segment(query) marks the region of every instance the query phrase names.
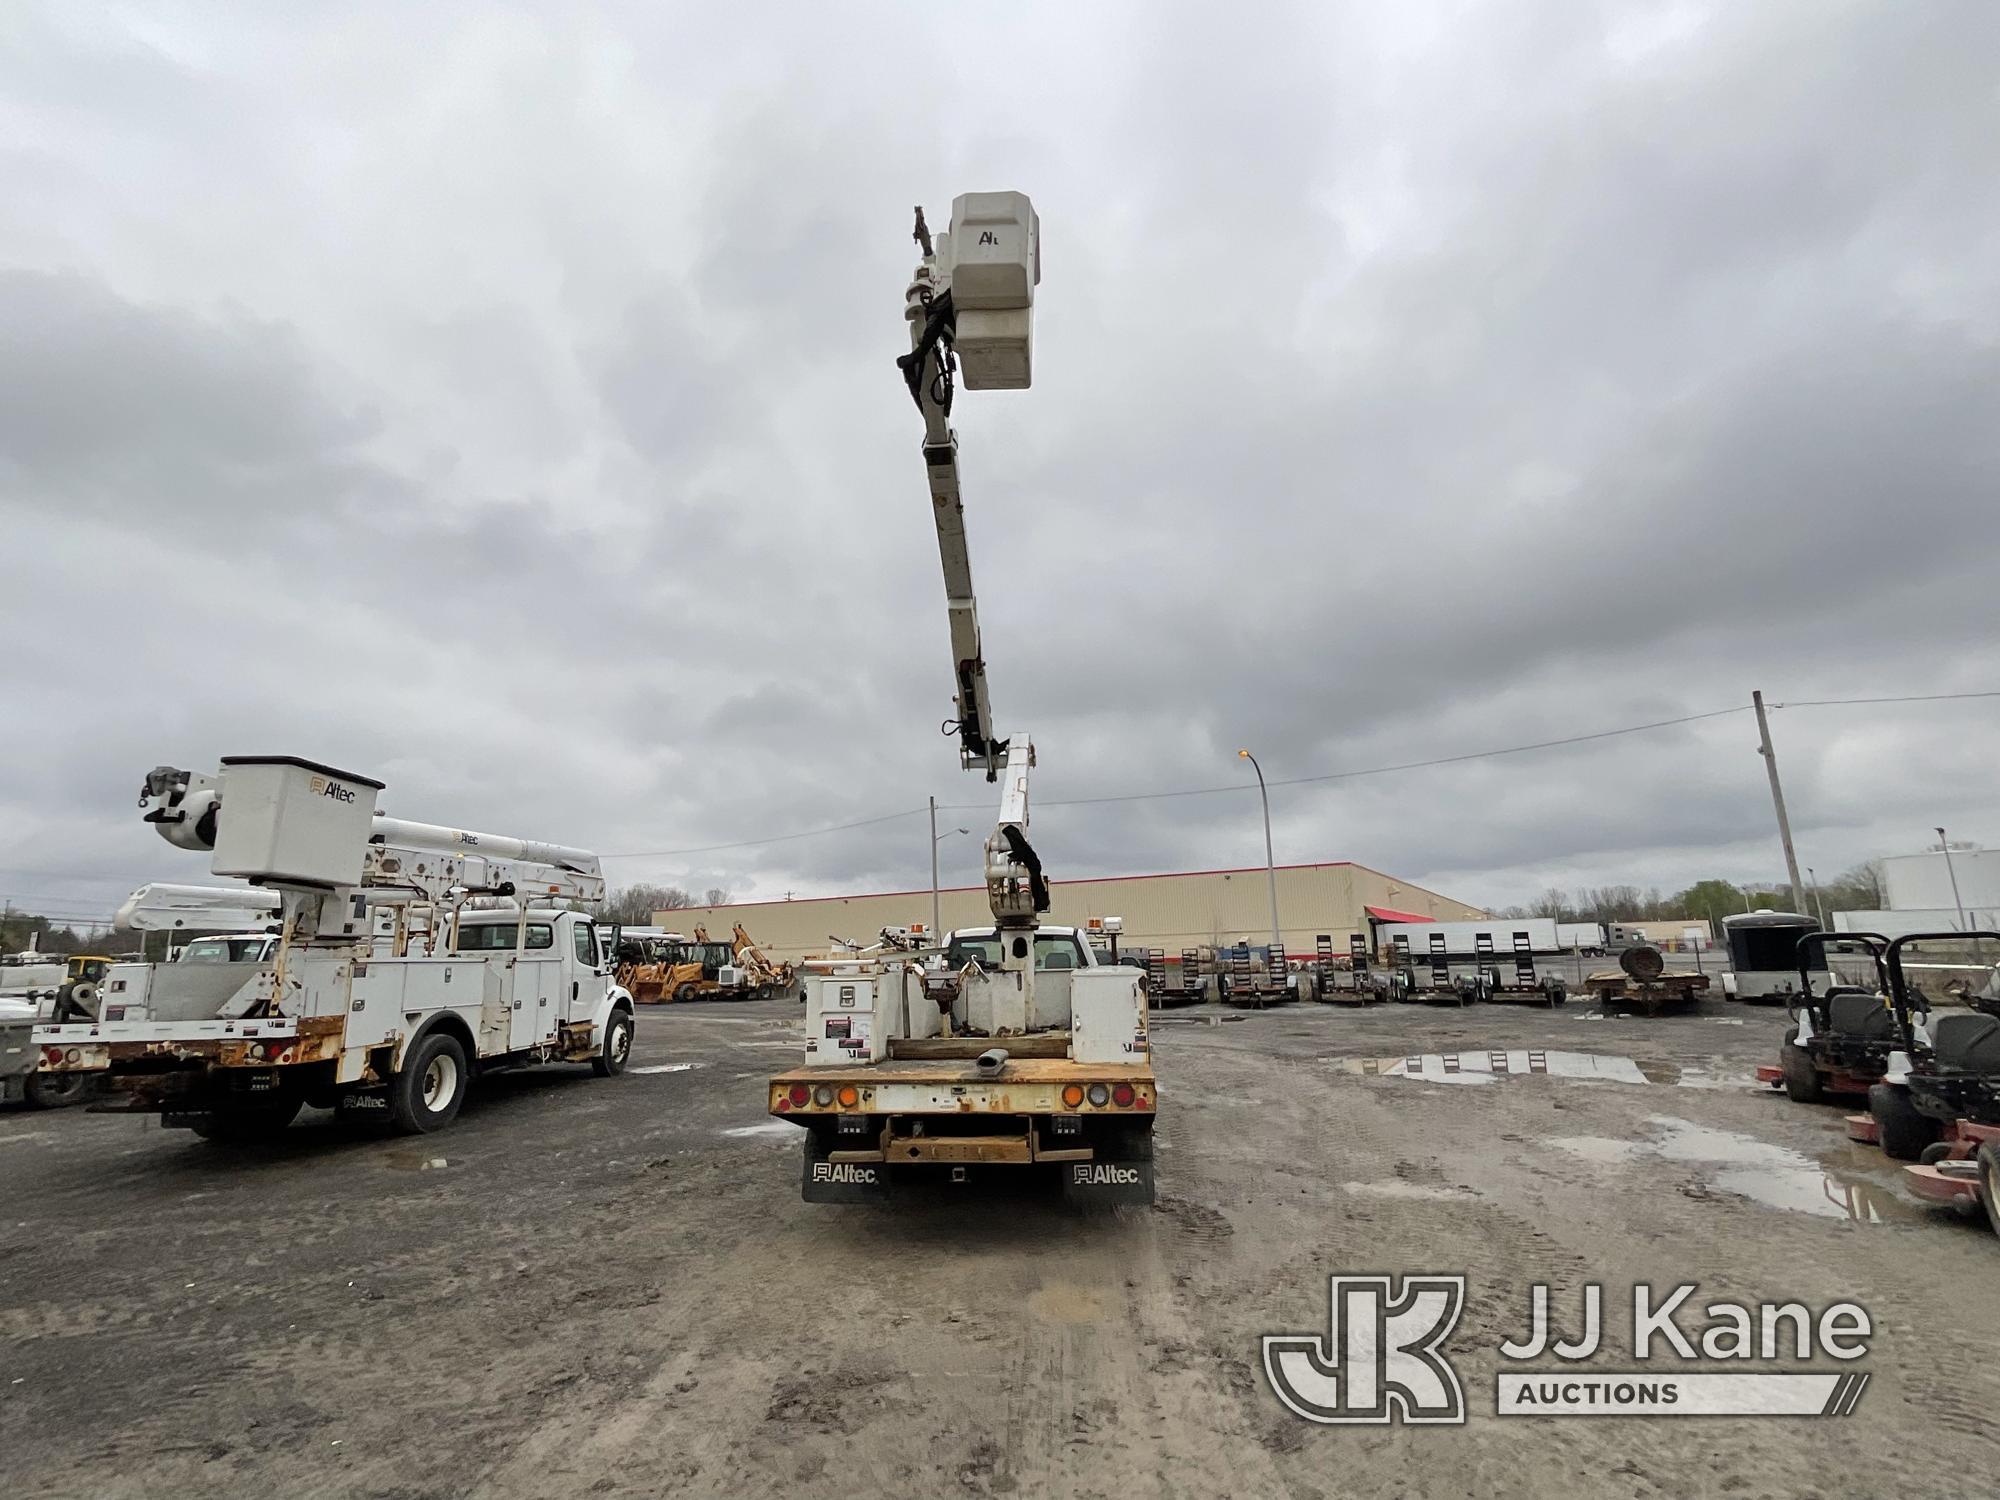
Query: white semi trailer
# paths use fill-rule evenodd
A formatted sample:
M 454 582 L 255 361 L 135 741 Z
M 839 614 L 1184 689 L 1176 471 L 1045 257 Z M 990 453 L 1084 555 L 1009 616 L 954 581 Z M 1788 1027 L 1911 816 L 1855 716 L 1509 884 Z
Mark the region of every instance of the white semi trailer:
M 471 1078 L 495 1067 L 580 1061 L 605 1077 L 622 1071 L 634 1037 L 632 998 L 616 985 L 590 917 L 564 905 L 602 898 L 598 859 L 585 851 L 386 818 L 373 811 L 382 782 L 293 757 L 231 757 L 214 777 L 163 766 L 148 776 L 140 799 L 146 820 L 178 847 L 209 852 L 212 874 L 246 880 L 255 889 L 214 892 L 212 910 L 265 914 L 261 893 L 275 896 L 276 941 L 268 951 L 162 965 L 118 965 L 95 1019 L 35 1027 L 36 1071 L 97 1075 L 120 1104 L 213 1139 L 244 1140 L 284 1127 L 307 1104 L 381 1116 L 406 1133 L 439 1129 L 455 1118 Z M 475 896 L 509 902 L 498 909 L 469 909 Z

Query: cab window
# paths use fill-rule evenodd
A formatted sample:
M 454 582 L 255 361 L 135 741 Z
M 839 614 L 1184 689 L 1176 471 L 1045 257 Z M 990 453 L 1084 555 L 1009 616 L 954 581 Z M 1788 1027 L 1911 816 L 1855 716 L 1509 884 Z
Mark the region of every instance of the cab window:
M 1081 945 L 1076 936 L 1068 934 L 1053 935 L 1037 934 L 1035 941 L 1035 958 L 1037 971 L 1068 971 L 1084 966 Z M 946 951 L 946 966 L 956 969 L 975 958 L 987 968 L 999 967 L 1001 962 L 1001 941 L 994 935 L 960 936 L 951 938 Z
M 199 939 L 188 944 L 182 951 L 178 961 L 184 963 L 220 963 L 261 961 L 265 956 L 271 940 L 265 938 L 233 939 L 219 937 Z
M 1081 943 L 1072 935 L 1045 936 L 1038 934 L 1035 941 L 1036 970 L 1072 970 L 1083 966 Z
M 462 926 L 459 933 L 458 952 L 497 952 L 512 951 L 516 945 L 517 926 L 513 923 L 484 923 Z M 552 926 L 543 922 L 527 925 L 524 946 L 527 951 L 547 951 L 553 947 L 554 938 Z
M 594 927 L 590 923 L 578 922 L 573 929 L 573 940 L 576 959 L 583 966 L 594 969 L 598 966 L 597 944 Z

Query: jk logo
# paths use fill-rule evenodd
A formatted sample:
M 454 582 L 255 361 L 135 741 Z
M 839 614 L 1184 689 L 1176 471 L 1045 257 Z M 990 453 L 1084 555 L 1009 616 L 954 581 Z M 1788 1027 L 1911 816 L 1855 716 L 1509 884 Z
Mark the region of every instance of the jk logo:
M 1335 1276 L 1330 1279 L 1330 1334 L 1323 1339 L 1312 1335 L 1267 1335 L 1261 1340 L 1266 1377 L 1281 1402 L 1296 1415 L 1321 1424 L 1463 1424 L 1466 1420 L 1464 1396 L 1456 1373 L 1438 1351 L 1462 1314 L 1466 1283 L 1464 1276 L 1405 1276 L 1396 1296 L 1389 1276 Z

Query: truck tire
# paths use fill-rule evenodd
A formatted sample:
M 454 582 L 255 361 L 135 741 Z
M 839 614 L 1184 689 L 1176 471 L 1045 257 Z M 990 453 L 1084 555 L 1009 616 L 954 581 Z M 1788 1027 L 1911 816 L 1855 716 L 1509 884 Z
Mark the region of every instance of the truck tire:
M 289 1126 L 302 1107 L 304 1099 L 296 1093 L 286 1091 L 273 1095 L 254 1096 L 223 1102 L 205 1119 L 196 1121 L 189 1127 L 196 1136 L 207 1142 L 226 1145 L 251 1145 L 266 1141 Z
M 1893 1160 L 1918 1161 L 1924 1148 L 1937 1140 L 1940 1133 L 1940 1124 L 1917 1111 L 1906 1089 L 1878 1082 L 1869 1089 L 1869 1108 L 1878 1128 L 1878 1140 L 1882 1150 Z
M 470 1077 L 464 1046 L 447 1031 L 433 1031 L 423 1037 L 406 1057 L 403 1069 L 394 1077 L 389 1090 L 391 1121 L 397 1133 L 420 1134 L 439 1130 L 456 1118 Z
M 691 981 L 687 981 L 678 986 L 674 993 L 674 1000 L 678 1003 L 687 1003 L 693 1001 L 697 993 L 696 985 Z
M 631 1014 L 622 1008 L 613 1009 L 600 1054 L 591 1060 L 592 1071 L 599 1077 L 615 1076 L 623 1071 L 628 1061 L 635 1028 Z
M 1820 1102 L 1824 1092 L 1822 1081 L 1807 1052 L 1788 1037 L 1780 1045 L 1780 1068 L 1787 1097 L 1793 1102 L 1809 1104 Z
M 25 1082 L 24 1099 L 31 1108 L 44 1109 L 64 1108 L 80 1102 L 89 1094 L 94 1079 L 91 1074 L 80 1072 L 46 1073 L 37 1070 L 29 1074 Z

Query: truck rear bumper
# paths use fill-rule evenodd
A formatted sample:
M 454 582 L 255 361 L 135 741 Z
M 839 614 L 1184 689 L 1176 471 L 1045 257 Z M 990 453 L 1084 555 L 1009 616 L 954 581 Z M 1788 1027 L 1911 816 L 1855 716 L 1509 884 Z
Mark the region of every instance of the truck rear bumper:
M 962 1116 L 936 1115 L 886 1118 L 864 1130 L 827 1131 L 822 1124 L 804 1131 L 802 1195 L 809 1202 L 879 1201 L 891 1196 L 897 1185 L 960 1185 L 1018 1177 L 1024 1169 L 1059 1176 L 1066 1198 L 1089 1203 L 1149 1203 L 1153 1202 L 1152 1114 L 1092 1120 L 1087 1134 L 1082 1119 L 1073 1115 L 1021 1117 L 1018 1127 L 963 1134 Z M 985 1115 L 983 1123 L 1001 1126 L 1001 1120 Z
M 35 1027 L 34 1038 L 38 1066 L 45 1071 L 160 1071 L 180 1067 L 222 1066 L 259 1068 L 335 1060 L 340 1054 L 344 1022 L 337 1016 L 240 1020 L 45 1024 Z
M 971 1186 L 1018 1174 L 998 1171 L 992 1163 L 896 1165 L 883 1161 L 831 1161 L 806 1150 L 801 1197 L 811 1203 L 882 1203 L 919 1188 Z M 1065 1199 L 1074 1203 L 1099 1206 L 1126 1204 L 1150 1205 L 1155 1201 L 1154 1164 L 1151 1160 L 1128 1161 L 1070 1161 L 1040 1164 L 1040 1171 L 1058 1173 Z

